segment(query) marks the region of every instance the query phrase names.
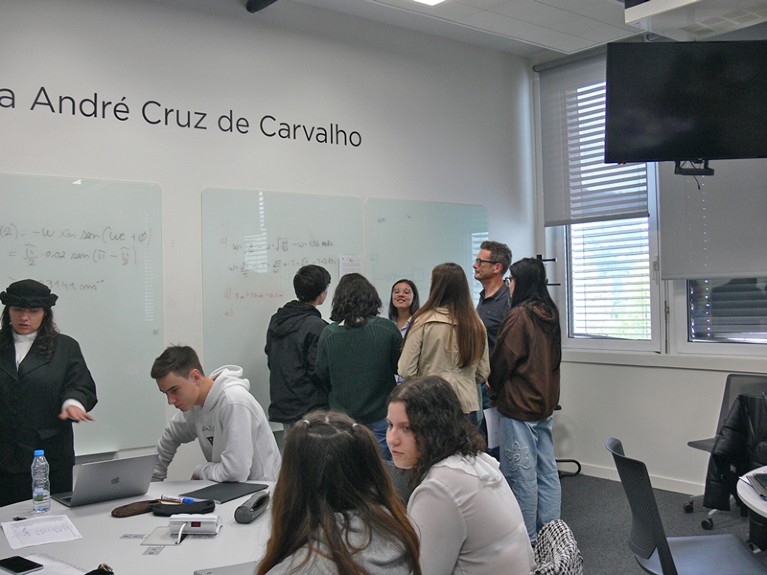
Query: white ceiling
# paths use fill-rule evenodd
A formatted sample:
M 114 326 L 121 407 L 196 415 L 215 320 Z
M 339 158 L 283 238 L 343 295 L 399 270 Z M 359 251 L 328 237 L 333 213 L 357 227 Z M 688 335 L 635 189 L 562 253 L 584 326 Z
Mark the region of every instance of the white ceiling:
M 643 30 L 624 24 L 624 9 L 622 0 L 447 0 L 443 3 L 432 7 L 409 0 L 291 0 L 296 2 L 453 39 L 532 58 L 554 53 L 571 54 L 639 34 Z
M 226 14 L 242 18 L 279 20 L 301 4 L 323 10 L 326 14 L 341 13 L 415 31 L 469 43 L 529 58 L 538 62 L 599 47 L 609 42 L 625 39 L 647 33 L 678 40 L 702 40 L 711 38 L 733 40 L 767 39 L 767 0 L 647 0 L 645 11 L 656 10 L 655 15 L 626 25 L 623 0 L 447 0 L 442 4 L 432 7 L 409 0 L 280 0 L 253 15 L 245 10 L 246 0 L 147 0 L 186 9 L 194 9 L 213 14 Z

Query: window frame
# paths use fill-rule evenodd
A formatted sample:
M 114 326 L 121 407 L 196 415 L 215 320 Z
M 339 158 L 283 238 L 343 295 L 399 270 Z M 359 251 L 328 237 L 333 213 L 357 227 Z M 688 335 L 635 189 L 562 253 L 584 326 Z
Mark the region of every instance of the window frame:
M 560 309 L 563 336 L 562 340 L 564 356 L 567 361 L 608 363 L 645 366 L 657 365 L 670 367 L 712 369 L 727 371 L 767 371 L 767 344 L 743 344 L 724 342 L 687 341 L 687 313 L 686 280 L 662 280 L 660 276 L 660 225 L 659 200 L 662 164 L 648 163 L 648 184 L 650 256 L 653 268 L 651 274 L 651 326 L 652 336 L 649 341 L 621 340 L 582 337 L 570 338 L 568 301 L 569 277 L 567 266 L 567 244 L 564 225 L 546 226 L 543 198 L 547 182 L 544 172 L 543 140 L 541 81 L 537 76 L 534 81 L 536 116 L 535 122 L 537 169 L 537 197 L 538 209 L 536 243 L 544 248 L 538 250 L 557 261 L 546 265 L 551 294 Z
M 757 343 L 716 342 L 698 341 L 689 341 L 687 324 L 688 318 L 687 280 L 668 280 L 669 288 L 669 306 L 671 311 L 669 324 L 669 349 L 671 353 L 684 356 L 716 355 L 749 358 L 764 358 L 767 353 L 767 344 Z
M 556 277 L 563 278 L 560 286 L 551 291 L 560 310 L 563 349 L 572 350 L 640 352 L 660 353 L 663 347 L 664 333 L 662 285 L 658 268 L 658 257 L 657 190 L 654 164 L 648 164 L 648 205 L 650 213 L 648 220 L 649 257 L 651 269 L 650 278 L 651 308 L 650 314 L 651 338 L 647 340 L 616 339 L 596 337 L 571 337 L 568 323 L 570 315 L 569 304 L 569 290 L 571 289 L 567 235 L 569 226 L 557 226 L 549 229 L 550 243 L 553 247 L 557 261 L 555 265 Z

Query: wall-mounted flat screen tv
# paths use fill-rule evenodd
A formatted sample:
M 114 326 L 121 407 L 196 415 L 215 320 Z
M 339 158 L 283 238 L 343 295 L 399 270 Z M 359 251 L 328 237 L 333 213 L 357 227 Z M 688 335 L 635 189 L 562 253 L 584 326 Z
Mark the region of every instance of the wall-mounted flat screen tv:
M 690 161 L 716 159 L 767 158 L 767 41 L 723 41 L 719 42 L 695 42 L 611 43 L 607 45 L 606 80 L 607 85 L 606 108 L 605 163 L 617 163 L 660 161 Z

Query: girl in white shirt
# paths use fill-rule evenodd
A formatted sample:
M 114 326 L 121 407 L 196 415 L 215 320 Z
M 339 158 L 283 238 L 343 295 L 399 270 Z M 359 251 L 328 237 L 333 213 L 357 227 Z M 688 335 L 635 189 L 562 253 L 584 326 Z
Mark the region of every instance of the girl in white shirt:
M 502 573 L 509 575 L 528 575 L 535 567 L 534 557 L 520 509 L 515 497 L 500 470 L 498 462 L 484 453 L 484 439 L 464 415 L 457 395 L 445 380 L 437 376 L 410 379 L 393 390 L 389 398 L 387 440 L 395 466 L 409 470 L 410 482 L 416 487 L 409 499 L 407 511 L 417 530 L 421 545 L 420 563 L 424 575 L 440 575 L 470 573 L 474 575 Z

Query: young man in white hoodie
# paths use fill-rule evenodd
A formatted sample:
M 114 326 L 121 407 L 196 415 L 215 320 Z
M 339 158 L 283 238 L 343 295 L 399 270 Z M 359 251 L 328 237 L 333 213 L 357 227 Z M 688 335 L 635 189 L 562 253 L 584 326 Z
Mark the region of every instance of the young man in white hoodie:
M 253 480 L 276 481 L 281 461 L 279 450 L 264 411 L 249 391 L 249 381 L 243 377 L 242 367 L 230 365 L 224 366 L 205 376 L 196 352 L 188 346 L 170 346 L 153 363 L 151 374 L 160 391 L 167 396 L 167 401 L 179 410 L 166 426 L 157 445 L 158 461 L 153 473 L 153 480 L 163 480 L 167 475 L 167 469 L 180 444 L 197 440 L 207 462 L 196 466 L 192 478 L 221 482 Z

